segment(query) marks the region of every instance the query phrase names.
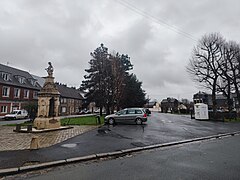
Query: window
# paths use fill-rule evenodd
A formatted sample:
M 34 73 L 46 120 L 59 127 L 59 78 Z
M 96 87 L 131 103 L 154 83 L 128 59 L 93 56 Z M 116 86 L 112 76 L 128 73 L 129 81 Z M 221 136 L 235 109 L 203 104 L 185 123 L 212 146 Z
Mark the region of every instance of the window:
M 61 110 L 62 113 L 65 113 L 66 111 L 66 107 L 62 107 Z
M 1 106 L 1 113 L 7 113 L 7 106 Z
M 39 92 L 35 91 L 33 93 L 33 98 L 36 99 L 38 98 L 38 93 Z
M 67 103 L 67 99 L 65 98 L 61 98 L 60 101 L 62 103 Z
M 142 111 L 140 110 L 136 110 L 136 114 L 142 114 Z
M 36 81 L 32 79 L 30 79 L 30 83 L 34 86 L 36 85 Z
M 135 114 L 135 109 L 129 109 L 128 112 L 128 114 Z
M 14 98 L 19 98 L 20 96 L 20 89 L 18 88 L 14 88 Z
M 2 78 L 6 81 L 9 81 L 10 79 L 10 75 L 8 73 L 2 72 L 1 74 Z
M 125 115 L 127 111 L 126 110 L 122 110 L 120 111 L 119 112 L 120 115 Z
M 24 98 L 29 98 L 29 90 L 24 90 Z
M 25 82 L 25 78 L 23 77 L 18 77 L 18 79 L 19 83 L 24 84 Z
M 10 92 L 10 88 L 8 87 L 3 86 L 2 92 L 2 96 L 5 97 L 9 97 Z

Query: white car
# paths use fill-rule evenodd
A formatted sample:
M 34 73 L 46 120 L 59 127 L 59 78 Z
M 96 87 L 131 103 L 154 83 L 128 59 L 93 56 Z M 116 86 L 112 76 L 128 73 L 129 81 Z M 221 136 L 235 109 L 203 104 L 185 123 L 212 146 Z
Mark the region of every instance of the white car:
M 13 110 L 11 113 L 4 116 L 4 119 L 23 119 L 28 117 L 28 112 L 25 110 Z

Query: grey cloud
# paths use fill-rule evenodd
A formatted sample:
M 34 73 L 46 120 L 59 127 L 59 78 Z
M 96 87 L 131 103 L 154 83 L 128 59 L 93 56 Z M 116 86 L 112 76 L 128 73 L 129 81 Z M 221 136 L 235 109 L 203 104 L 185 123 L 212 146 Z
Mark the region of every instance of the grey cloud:
M 172 30 L 167 26 L 160 23 L 156 23 L 153 19 L 145 17 L 138 13 L 132 11 L 116 1 L 102 0 L 103 1 L 94 0 L 90 1 L 86 0 L 73 0 L 69 1 L 65 0 L 43 0 L 39 1 L 25 0 L 2 0 L 0 3 L 1 8 L 0 15 L 0 59 L 1 63 L 9 62 L 12 66 L 26 70 L 37 75 L 44 76 L 46 75 L 45 69 L 48 61 L 52 61 L 55 69 L 54 73 L 57 81 L 71 85 L 78 86 L 83 79 L 84 69 L 88 68 L 88 62 L 91 58 L 89 54 L 102 43 L 106 44 L 110 51 L 114 50 L 129 55 L 134 66 L 133 72 L 136 73 L 139 80 L 143 82 L 143 87 L 150 96 L 158 99 L 168 96 L 185 96 L 191 99 L 191 93 L 197 90 L 194 83 L 190 79 L 185 69 L 190 57 L 192 49 L 196 42 Z M 136 7 L 169 24 L 174 25 L 191 34 L 198 40 L 203 34 L 216 31 L 221 33 L 226 38 L 240 42 L 239 32 L 240 24 L 238 18 L 240 14 L 239 8 L 240 4 L 238 0 L 225 1 L 223 0 L 215 0 L 211 1 L 207 0 L 200 1 L 184 0 L 180 1 L 172 0 L 167 1 L 163 0 L 156 1 L 152 0 L 147 1 L 143 0 L 133 0 L 127 1 Z

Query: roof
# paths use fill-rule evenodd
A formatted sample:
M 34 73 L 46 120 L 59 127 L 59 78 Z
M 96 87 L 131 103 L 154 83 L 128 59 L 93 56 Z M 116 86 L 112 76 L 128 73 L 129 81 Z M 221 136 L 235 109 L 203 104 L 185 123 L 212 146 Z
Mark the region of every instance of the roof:
M 166 98 L 168 99 L 164 99 L 160 102 L 163 103 L 173 103 L 178 102 L 178 100 L 174 98 Z
M 154 102 L 148 102 L 147 105 L 150 106 L 155 106 L 156 104 L 155 100 Z
M 79 90 L 73 87 L 67 87 L 67 85 L 59 83 L 55 83 L 58 90 L 60 94 L 60 96 L 65 98 L 80 99 L 80 100 L 84 99 L 82 95 L 82 91 Z M 32 75 L 37 81 L 40 85 L 42 88 L 44 84 L 45 83 L 45 79 L 41 77 L 34 75 Z
M 60 93 L 61 96 L 67 98 L 78 99 L 82 99 L 80 100 L 84 99 L 81 94 L 81 91 L 73 87 L 67 87 L 67 86 L 62 84 L 56 83 L 57 88 Z
M 45 82 L 45 79 L 41 77 L 31 74 L 32 77 L 37 80 L 38 83 L 42 88 Z
M 168 103 L 168 100 L 166 99 L 164 99 L 160 102 L 163 103 Z
M 37 83 L 34 85 L 31 84 L 30 80 L 34 80 L 37 81 L 26 71 L 25 71 L 15 68 L 1 64 L 0 65 L 0 75 L 3 72 L 9 74 L 10 78 L 8 81 L 6 81 L 3 79 L 1 75 L 0 76 L 0 83 L 8 85 L 18 86 L 19 87 L 35 89 L 39 90 L 40 88 L 39 84 Z M 22 77 L 26 79 L 26 81 L 22 84 L 18 81 L 17 77 Z

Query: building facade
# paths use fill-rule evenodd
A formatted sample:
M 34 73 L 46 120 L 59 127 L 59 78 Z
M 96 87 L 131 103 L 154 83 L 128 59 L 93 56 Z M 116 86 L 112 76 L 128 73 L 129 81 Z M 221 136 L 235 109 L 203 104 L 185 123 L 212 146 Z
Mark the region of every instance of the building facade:
M 23 109 L 25 104 L 38 101 L 38 93 L 43 86 L 45 79 L 31 74 L 25 71 L 20 70 L 15 68 L 0 64 L 0 116 L 3 116 L 17 109 Z M 77 89 L 72 87 L 68 87 L 64 84 L 56 83 L 57 88 L 60 93 L 60 98 L 59 115 L 67 115 L 78 114 L 82 109 L 83 97 L 81 94 L 82 92 Z
M 68 86 L 63 84 L 57 83 L 56 84 L 57 88 L 60 93 L 60 108 L 59 112 L 61 116 L 66 115 L 71 115 L 80 113 L 81 109 L 82 111 L 82 106 L 84 98 L 82 97 L 81 92 L 81 91 L 73 87 L 66 87 Z
M 178 107 L 179 103 L 177 99 L 173 98 L 166 98 L 168 99 L 163 99 L 161 102 L 161 112 L 168 113 L 168 112 L 170 113 L 174 113 L 178 112 Z
M 199 92 L 193 95 L 193 99 L 194 103 L 202 103 L 207 104 L 209 109 L 212 109 L 213 104 L 212 99 L 212 95 L 204 92 Z M 216 104 L 217 110 L 221 110 L 226 111 L 228 110 L 228 102 L 227 97 L 226 97 L 222 94 L 217 94 L 216 97 Z M 231 96 L 231 102 L 232 108 L 238 112 L 239 112 L 239 103 L 237 99 L 236 93 L 232 93 Z
M 33 78 L 28 72 L 24 71 L 11 67 L 1 64 L 0 65 L 0 116 L 3 116 L 8 113 L 12 112 L 12 110 L 21 109 L 23 108 L 25 104 L 32 102 L 37 102 L 38 94 L 41 88 L 36 79 Z

